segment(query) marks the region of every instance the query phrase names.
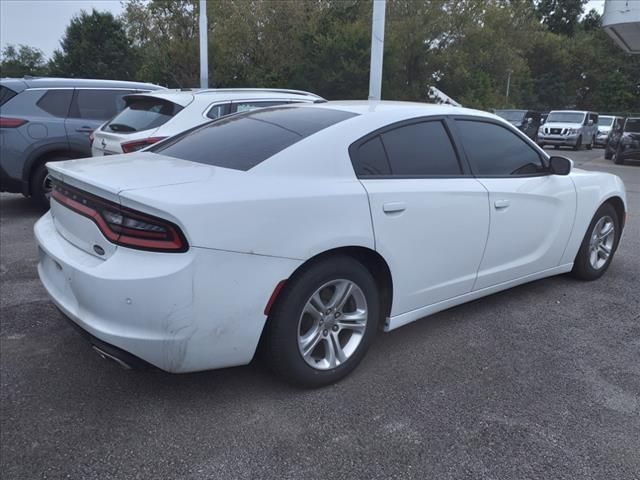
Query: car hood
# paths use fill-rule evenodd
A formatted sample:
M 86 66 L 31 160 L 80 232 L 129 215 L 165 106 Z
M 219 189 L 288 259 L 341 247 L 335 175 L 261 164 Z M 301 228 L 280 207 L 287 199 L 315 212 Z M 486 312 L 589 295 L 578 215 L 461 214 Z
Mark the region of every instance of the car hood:
M 150 152 L 135 153 L 55 162 L 51 162 L 47 164 L 50 173 L 54 178 L 92 193 L 117 201 L 117 196 L 121 191 L 203 181 L 215 175 L 220 168 L 161 155 Z

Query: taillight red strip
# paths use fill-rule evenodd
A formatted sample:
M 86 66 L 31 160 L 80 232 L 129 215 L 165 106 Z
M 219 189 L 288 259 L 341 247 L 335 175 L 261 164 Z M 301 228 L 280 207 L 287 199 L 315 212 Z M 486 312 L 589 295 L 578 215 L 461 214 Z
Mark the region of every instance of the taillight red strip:
M 178 227 L 165 220 L 123 207 L 116 204 L 53 180 L 52 198 L 62 205 L 91 220 L 95 223 L 106 238 L 113 243 L 133 248 L 152 251 L 175 252 L 184 252 L 189 248 L 184 236 Z M 116 213 L 126 218 L 133 219 L 163 228 L 167 232 L 149 232 L 107 222 L 101 213 L 101 209 L 107 210 L 112 213 Z M 79 201 L 70 197 L 66 192 L 71 192 Z
M 0 117 L 0 128 L 16 128 L 28 123 L 28 121 L 23 119 L 16 118 Z
M 145 139 L 140 140 L 136 140 L 122 143 L 121 146 L 124 153 L 131 153 L 133 152 L 154 144 L 168 137 L 150 137 Z

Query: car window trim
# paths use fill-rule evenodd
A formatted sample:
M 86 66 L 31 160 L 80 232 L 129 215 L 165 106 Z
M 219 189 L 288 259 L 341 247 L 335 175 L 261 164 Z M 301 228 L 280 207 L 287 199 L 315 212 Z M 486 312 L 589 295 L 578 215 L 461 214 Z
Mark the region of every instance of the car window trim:
M 549 169 L 549 155 L 545 152 L 525 134 L 516 128 L 489 117 L 482 117 L 470 115 L 454 115 L 450 117 L 453 124 L 452 130 L 455 137 L 460 141 L 460 147 L 471 170 L 473 177 L 478 178 L 516 178 L 537 177 L 550 176 L 552 173 Z M 459 126 L 457 123 L 458 120 L 463 121 L 473 121 L 492 124 L 503 128 L 508 131 L 513 133 L 520 138 L 537 154 L 541 161 L 542 165 L 546 170 L 538 173 L 524 174 L 490 175 L 480 175 L 477 171 L 466 152 L 463 145 Z
M 433 121 L 437 121 L 441 122 L 450 141 L 461 173 L 457 175 L 400 175 L 392 174 L 384 175 L 380 174 L 362 175 L 357 174 L 354 167 L 354 173 L 358 179 L 367 180 L 411 179 L 437 179 L 460 178 L 472 178 L 473 176 L 466 159 L 463 159 L 462 153 L 456 143 L 453 133 L 450 128 L 447 115 L 431 115 L 402 120 L 379 128 L 361 137 L 349 145 L 348 151 L 352 166 L 354 166 L 354 162 L 358 160 L 358 151 L 361 145 L 374 138 L 392 130 L 409 125 Z M 380 138 L 388 164 L 391 165 L 384 141 Z

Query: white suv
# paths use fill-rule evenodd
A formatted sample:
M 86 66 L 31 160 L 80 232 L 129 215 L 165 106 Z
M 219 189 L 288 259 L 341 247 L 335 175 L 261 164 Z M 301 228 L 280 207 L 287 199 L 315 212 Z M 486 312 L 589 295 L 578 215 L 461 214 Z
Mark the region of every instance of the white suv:
M 209 89 L 189 91 L 165 91 L 124 96 L 127 107 L 112 119 L 106 122 L 92 133 L 92 155 L 97 156 L 126 153 L 137 151 L 166 138 L 223 116 L 252 109 L 283 104 L 304 102 L 309 103 L 326 101 L 321 97 L 305 91 L 282 89 Z

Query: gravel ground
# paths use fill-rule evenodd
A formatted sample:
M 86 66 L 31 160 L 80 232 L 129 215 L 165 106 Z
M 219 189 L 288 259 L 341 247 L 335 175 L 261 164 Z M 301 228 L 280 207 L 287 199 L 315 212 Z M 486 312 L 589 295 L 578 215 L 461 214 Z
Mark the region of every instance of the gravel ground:
M 245 367 L 187 375 L 124 371 L 98 357 L 52 306 L 38 280 L 32 226 L 40 213 L 20 196 L 1 194 L 0 255 L 1 302 L 0 345 L 0 476 L 7 479 L 67 478 L 82 479 L 184 478 L 189 479 L 312 478 L 559 479 L 569 478 L 619 480 L 640 478 L 640 188 L 640 166 L 616 166 L 602 159 L 602 150 L 566 153 L 584 168 L 611 171 L 623 177 L 629 193 L 630 215 L 625 237 L 609 272 L 597 282 L 583 283 L 564 276 L 539 281 L 454 308 L 379 337 L 358 370 L 336 386 L 314 391 L 297 390 L 275 380 L 258 362 Z

